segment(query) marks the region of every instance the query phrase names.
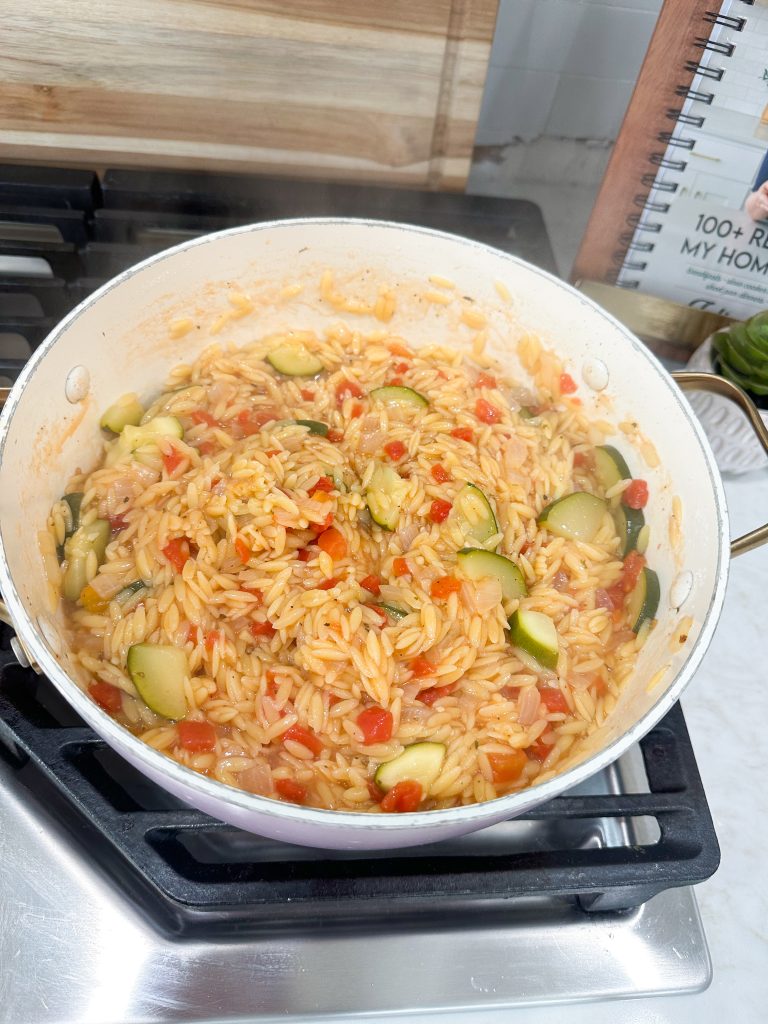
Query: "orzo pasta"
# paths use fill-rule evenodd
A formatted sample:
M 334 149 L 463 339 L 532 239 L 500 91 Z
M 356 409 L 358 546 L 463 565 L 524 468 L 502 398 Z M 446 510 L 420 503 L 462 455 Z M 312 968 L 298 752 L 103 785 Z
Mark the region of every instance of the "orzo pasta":
M 657 610 L 658 580 L 644 564 L 646 487 L 582 412 L 576 382 L 530 338 L 521 344 L 521 360 L 532 376 L 523 386 L 453 350 L 425 349 L 381 331 L 369 338 L 341 324 L 322 337 L 299 331 L 236 349 L 213 346 L 192 364 L 175 369 L 161 394 L 147 406 L 127 395 L 104 413 L 105 452 L 97 469 L 74 477 L 48 520 L 58 550 L 64 608 L 72 643 L 93 699 L 127 728 L 170 757 L 224 783 L 273 798 L 325 808 L 373 812 L 425 810 L 489 800 L 549 776 L 575 742 L 605 721 Z

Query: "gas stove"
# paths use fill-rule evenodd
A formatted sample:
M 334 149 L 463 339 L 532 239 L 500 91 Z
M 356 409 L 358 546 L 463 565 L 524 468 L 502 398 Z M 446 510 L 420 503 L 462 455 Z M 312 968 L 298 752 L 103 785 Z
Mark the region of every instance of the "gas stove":
M 523 816 L 451 842 L 380 854 L 309 850 L 251 836 L 182 805 L 127 765 L 81 722 L 46 679 L 15 663 L 6 626 L 0 636 L 0 961 L 6 967 L 1 1018 L 14 1022 L 265 1021 L 515 1006 L 701 990 L 712 971 L 692 887 L 716 871 L 720 853 L 681 710 L 677 706 L 640 744 L 586 784 Z M 11 380 L 57 319 L 104 280 L 145 256 L 192 236 L 250 221 L 305 215 L 376 216 L 426 225 L 475 237 L 553 271 L 552 255 L 539 210 L 529 202 L 195 173 L 107 171 L 100 180 L 87 171 L 0 167 L 0 373 Z

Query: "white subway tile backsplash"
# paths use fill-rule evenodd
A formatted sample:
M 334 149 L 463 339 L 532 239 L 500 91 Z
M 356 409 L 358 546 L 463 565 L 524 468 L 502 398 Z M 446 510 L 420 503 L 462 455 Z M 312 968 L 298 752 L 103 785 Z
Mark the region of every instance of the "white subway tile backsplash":
M 545 128 L 559 81 L 558 73 L 509 68 L 499 68 L 491 66 L 487 76 L 476 141 L 478 145 L 501 145 L 517 138 L 532 139 L 542 134 Z
M 577 0 L 501 0 L 490 61 L 493 66 L 522 68 L 531 70 L 560 71 L 567 59 L 572 39 L 583 13 L 584 5 Z
M 572 139 L 615 140 L 663 0 L 501 0 L 477 137 L 480 145 L 502 145 L 517 139 L 531 140 L 543 135 Z
M 545 130 L 546 134 L 568 138 L 595 139 L 615 139 L 634 87 L 633 81 L 607 81 L 603 79 L 564 74 L 559 77 L 558 85 Z

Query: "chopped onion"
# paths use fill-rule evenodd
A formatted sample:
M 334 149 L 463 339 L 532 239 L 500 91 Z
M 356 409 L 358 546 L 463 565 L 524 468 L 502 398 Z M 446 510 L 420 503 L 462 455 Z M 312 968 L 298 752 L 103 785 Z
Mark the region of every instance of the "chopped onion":
M 413 522 L 407 522 L 399 527 L 396 533 L 403 552 L 407 552 L 410 548 L 413 542 L 419 534 L 419 526 Z
M 485 614 L 500 603 L 503 595 L 501 582 L 496 577 L 487 577 L 476 581 L 463 583 L 461 593 L 463 602 L 467 610 L 481 614 Z
M 526 686 L 521 691 L 518 700 L 518 723 L 523 726 L 528 726 L 533 724 L 539 716 L 540 697 L 536 686 Z
M 109 599 L 115 595 L 126 586 L 136 579 L 136 572 L 134 568 L 125 573 L 97 573 L 90 581 L 90 585 L 100 598 L 105 600 Z
M 615 607 L 612 598 L 606 590 L 602 588 L 598 588 L 595 592 L 595 607 L 602 608 L 612 611 Z
M 414 706 L 405 707 L 401 714 L 401 720 L 405 722 L 413 722 L 422 723 L 428 720 L 434 712 L 432 708 L 426 705 Z
M 263 763 L 259 763 L 238 774 L 238 779 L 239 785 L 244 789 L 257 795 L 268 796 L 272 795 L 273 791 L 272 774 L 269 766 Z
M 566 572 L 561 570 L 556 572 L 552 580 L 552 587 L 559 592 L 563 592 L 567 589 L 570 582 L 570 578 Z
M 527 458 L 528 452 L 528 447 L 518 438 L 513 436 L 504 442 L 503 451 L 503 464 L 504 468 L 507 473 L 513 473 L 521 467 Z
M 361 421 L 358 445 L 358 450 L 363 454 L 372 454 L 380 449 L 386 437 L 385 433 L 381 428 L 381 420 L 379 416 L 373 415 L 368 415 Z

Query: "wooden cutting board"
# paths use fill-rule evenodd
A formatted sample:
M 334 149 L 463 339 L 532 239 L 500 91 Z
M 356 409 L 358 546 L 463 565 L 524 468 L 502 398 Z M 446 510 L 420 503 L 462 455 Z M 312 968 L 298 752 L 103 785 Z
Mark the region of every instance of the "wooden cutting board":
M 398 183 L 438 188 L 462 188 L 468 174 L 496 14 L 497 0 L 155 0 L 37 0 L 33 3 L 0 0 L 0 160 L 75 164 L 215 168 Z

